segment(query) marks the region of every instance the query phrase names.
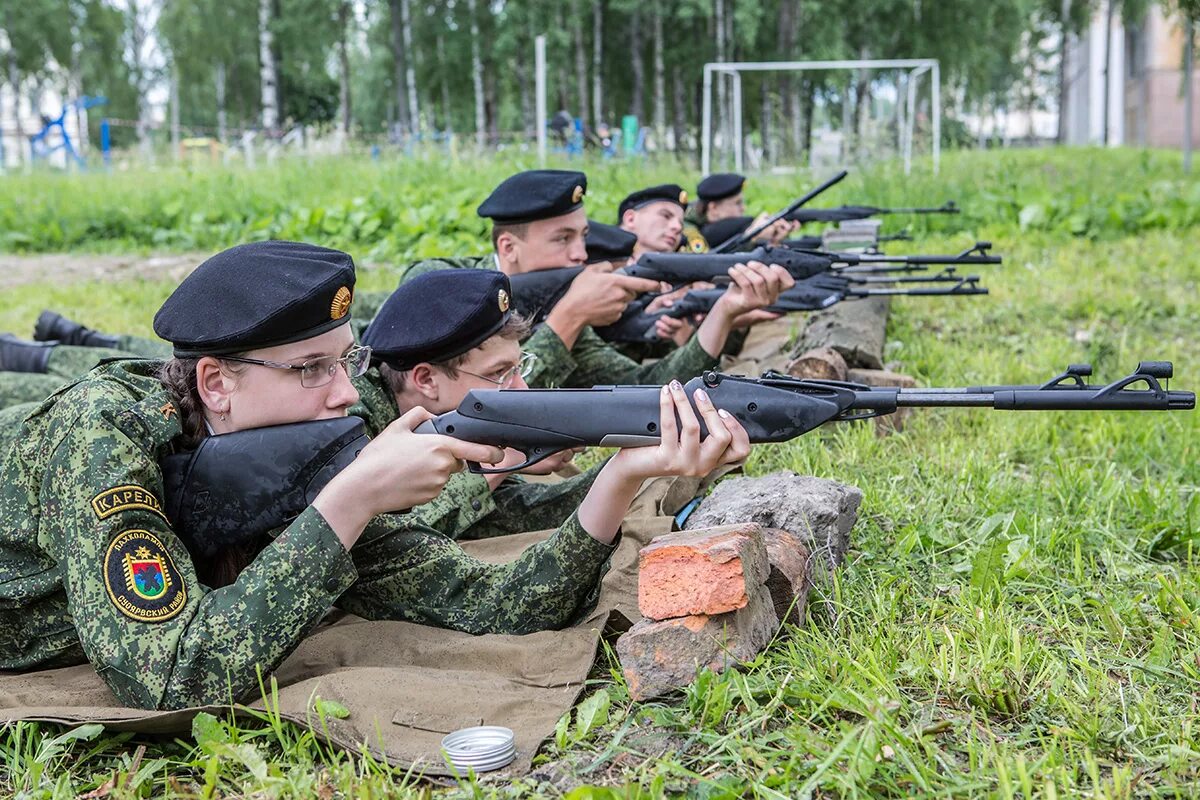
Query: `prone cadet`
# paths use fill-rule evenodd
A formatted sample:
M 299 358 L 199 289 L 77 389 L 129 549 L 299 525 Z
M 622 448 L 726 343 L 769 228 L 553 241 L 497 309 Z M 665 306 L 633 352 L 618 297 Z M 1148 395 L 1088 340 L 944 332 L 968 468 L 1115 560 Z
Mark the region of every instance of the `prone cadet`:
M 15 428 L 0 456 L 0 669 L 25 670 L 91 663 L 121 703 L 144 708 L 176 708 L 246 699 L 258 690 L 260 675 L 276 668 L 333 605 L 370 619 L 398 619 L 471 632 L 519 633 L 563 627 L 587 613 L 619 534 L 620 521 L 643 480 L 654 475 L 700 474 L 745 457 L 750 449 L 744 430 L 700 393 L 694 397 L 710 435 L 700 442 L 698 418 L 678 383 L 661 389 L 662 445 L 623 451 L 608 461 L 579 507 L 552 535 L 508 564 L 487 564 L 469 557 L 444 535 L 392 513 L 434 498 L 463 460 L 497 464 L 505 456 L 500 449 L 412 431 L 432 415 L 417 407 L 390 424 L 281 531 L 246 531 L 244 541 L 214 559 L 195 559 L 165 516 L 162 459 L 193 450 L 209 435 L 344 416 L 359 397 L 350 379 L 366 371 L 371 351 L 355 344 L 349 325 L 355 278 L 353 262 L 346 253 L 298 243 L 264 242 L 231 248 L 202 263 L 163 304 L 154 320 L 154 332 L 173 346 L 169 360 L 123 359 L 103 363 L 37 406 L 2 426 Z
M 746 177 L 735 173 L 717 173 L 704 177 L 697 186 L 697 200 L 687 208 L 685 219 L 690 234 L 704 244 L 696 244 L 692 249 L 697 252 L 704 252 L 726 240 L 766 221 L 770 215 L 762 213 L 753 218 L 745 215 L 744 187 L 746 182 Z M 779 220 L 759 234 L 757 238 L 776 245 L 781 244 L 799 227 L 799 223 Z
M 425 273 L 401 284 L 382 306 L 361 339 L 372 351 L 372 368 L 354 383 L 362 398 L 349 412 L 363 418 L 371 435 L 417 406 L 436 414 L 455 410 L 471 389 L 522 389 L 536 357 L 522 351 L 520 343 L 530 327 L 512 308 L 509 277 L 495 270 L 450 270 Z M 529 483 L 514 475 L 464 473 L 453 476 L 439 497 L 412 510 L 413 517 L 453 539 L 475 539 L 557 527 L 581 501 L 600 470 L 598 466 L 558 483 Z M 551 474 L 568 464 L 574 452 L 566 450 L 533 467 L 526 474 Z M 509 451 L 501 467 L 520 463 L 520 453 Z
M 635 296 L 660 289 L 657 282 L 591 269 L 582 271 L 523 345 L 538 357 L 527 380 L 532 387 L 588 387 L 600 384 L 662 384 L 674 379 L 684 380 L 716 366 L 730 333 L 741 316 L 770 306 L 795 282 L 783 268 L 751 262 L 730 269 L 731 286 L 687 342 L 653 364 L 640 365 L 602 340 L 591 327 L 615 323 Z M 429 259 L 410 266 L 403 274 L 402 281 L 426 272 L 449 268 L 498 269 L 508 275 L 567 266 L 582 266 L 587 258 L 585 242 L 589 224 L 583 207 L 587 179 L 580 171 L 536 170 L 519 173 L 503 181 L 479 207 L 477 213 L 493 221 L 492 239 L 494 252 L 487 256 Z M 367 299 L 377 308 L 386 297 L 376 293 Z

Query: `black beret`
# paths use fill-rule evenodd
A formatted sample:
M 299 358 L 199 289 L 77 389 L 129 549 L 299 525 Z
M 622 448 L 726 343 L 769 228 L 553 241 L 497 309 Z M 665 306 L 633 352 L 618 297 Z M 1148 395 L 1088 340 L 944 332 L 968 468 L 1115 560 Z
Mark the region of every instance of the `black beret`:
M 362 337 L 362 343 L 372 348 L 372 359 L 398 370 L 407 370 L 422 362 L 444 362 L 477 347 L 500 330 L 510 318 L 511 290 L 509 278 L 498 270 L 450 269 L 424 273 L 402 283 L 383 304 Z
M 497 224 L 518 224 L 565 215 L 581 207 L 587 188 L 586 176 L 582 172 L 558 170 L 528 170 L 509 177 L 499 185 L 477 209 L 478 216 L 492 219 Z
M 605 261 L 623 261 L 631 257 L 637 240 L 636 235 L 617 226 L 609 225 L 589 220 L 589 228 L 585 242 L 587 253 L 587 262 L 591 263 Z
M 664 184 L 651 187 L 631 193 L 620 203 L 618 213 L 618 224 L 620 223 L 626 210 L 637 209 L 656 202 L 670 202 L 685 208 L 688 200 L 687 193 L 677 184 Z
M 281 241 L 264 241 L 236 246 L 213 256 L 196 268 L 166 300 L 154 318 L 153 330 L 161 338 L 172 343 L 177 357 L 229 354 L 308 339 L 349 322 L 355 279 L 354 261 L 347 253 L 304 243 Z
M 744 176 L 732 173 L 717 173 L 704 178 L 697 186 L 697 194 L 700 199 L 706 201 L 720 200 L 735 195 L 741 191 L 746 180 Z

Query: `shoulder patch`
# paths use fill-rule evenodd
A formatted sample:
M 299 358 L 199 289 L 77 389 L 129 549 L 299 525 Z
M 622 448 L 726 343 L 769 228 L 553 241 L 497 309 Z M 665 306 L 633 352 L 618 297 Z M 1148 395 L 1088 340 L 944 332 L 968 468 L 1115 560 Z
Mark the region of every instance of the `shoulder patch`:
M 110 600 L 121 613 L 134 620 L 145 622 L 161 622 L 171 619 L 182 611 L 187 601 L 187 591 L 171 558 L 157 537 L 145 530 L 127 530 L 116 536 L 108 546 L 104 561 L 104 578 L 106 590 Z
M 137 509 L 141 509 L 151 511 L 166 520 L 161 504 L 153 494 L 142 487 L 134 485 L 121 485 L 101 492 L 91 500 L 91 506 L 98 519 L 103 520 L 119 512 Z

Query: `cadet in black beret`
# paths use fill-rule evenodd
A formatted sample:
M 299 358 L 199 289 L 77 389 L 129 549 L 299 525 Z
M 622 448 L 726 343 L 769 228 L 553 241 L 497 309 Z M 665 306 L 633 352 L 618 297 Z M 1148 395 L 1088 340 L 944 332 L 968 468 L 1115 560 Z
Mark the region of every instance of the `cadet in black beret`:
M 190 274 L 170 296 L 154 317 L 154 333 L 174 345 L 175 357 L 221 355 L 291 343 L 319 335 L 349 322 L 355 279 L 353 259 L 346 253 L 308 244 L 283 241 L 267 241 L 236 246 L 211 257 Z
M 512 176 L 501 183 L 477 209 L 478 216 L 492 219 L 496 225 L 515 225 L 565 215 L 581 207 L 587 188 L 586 176 L 581 172 L 557 170 L 529 170 Z
M 620 202 L 618 217 L 620 227 L 635 234 L 637 239 L 634 252 L 637 256 L 642 252 L 672 252 L 678 247 L 683 229 L 683 218 L 688 199 L 686 191 L 676 184 L 664 184 L 633 192 Z
M 732 197 L 741 193 L 746 180 L 744 176 L 732 173 L 718 173 L 704 177 L 697 186 L 697 194 L 700 200 L 707 201 L 716 201 Z
M 445 362 L 472 350 L 499 332 L 512 317 L 510 280 L 499 271 L 449 269 L 426 273 L 401 284 L 382 306 L 362 337 L 363 344 L 371 348 L 374 361 L 386 364 L 394 370 L 405 371 L 422 362 Z
M 587 263 L 611 262 L 620 266 L 625 264 L 632 256 L 637 239 L 636 235 L 619 227 L 590 220 L 586 239 Z

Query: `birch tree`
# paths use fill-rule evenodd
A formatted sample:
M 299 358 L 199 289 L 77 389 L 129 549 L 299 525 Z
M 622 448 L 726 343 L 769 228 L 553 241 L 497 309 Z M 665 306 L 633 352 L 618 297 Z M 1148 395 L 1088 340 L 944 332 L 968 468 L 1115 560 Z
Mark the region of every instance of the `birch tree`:
M 258 0 L 259 47 L 261 95 L 261 123 L 264 130 L 271 132 L 278 129 L 280 120 L 280 109 L 278 75 L 274 55 L 274 35 L 272 30 L 273 16 L 273 0 Z

